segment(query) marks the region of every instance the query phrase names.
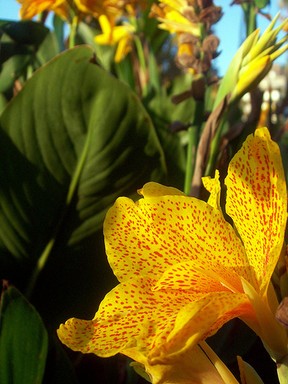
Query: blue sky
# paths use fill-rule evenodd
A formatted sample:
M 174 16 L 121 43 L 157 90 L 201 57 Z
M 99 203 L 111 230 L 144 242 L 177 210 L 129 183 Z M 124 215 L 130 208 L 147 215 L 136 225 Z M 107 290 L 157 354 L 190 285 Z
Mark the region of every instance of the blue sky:
M 220 75 L 224 74 L 232 58 L 241 42 L 241 37 L 243 37 L 245 33 L 241 7 L 236 5 L 230 6 L 232 0 L 214 0 L 215 5 L 219 5 L 223 7 L 224 14 L 220 21 L 215 26 L 215 31 L 221 42 L 220 47 L 221 53 L 216 62 L 217 67 Z M 15 0 L 0 0 L 0 19 L 18 19 L 19 3 Z M 278 0 L 271 0 L 271 5 L 265 8 L 265 11 L 269 12 L 273 17 L 278 11 Z M 262 31 L 267 27 L 268 22 L 264 17 L 258 16 L 258 25 Z M 278 60 L 282 63 L 286 60 L 288 56 L 284 55 Z

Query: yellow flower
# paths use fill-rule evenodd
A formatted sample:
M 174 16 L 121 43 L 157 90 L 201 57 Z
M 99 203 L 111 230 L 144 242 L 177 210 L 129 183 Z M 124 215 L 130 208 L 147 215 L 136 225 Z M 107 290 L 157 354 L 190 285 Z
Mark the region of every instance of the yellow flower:
M 179 190 L 152 182 L 145 185 L 140 192 L 143 197 L 136 202 L 121 196 L 108 212 L 104 224 L 105 245 L 109 263 L 120 284 L 105 296 L 93 320 L 70 319 L 59 327 L 58 334 L 62 342 L 72 349 L 86 353 L 90 352 L 105 357 L 121 353 L 145 365 L 148 372 L 157 366 L 167 367 L 193 351 L 197 343 L 216 332 L 223 324 L 235 317 L 240 317 L 261 337 L 272 357 L 277 361 L 287 354 L 287 333 L 277 322 L 274 316 L 278 304 L 270 284 L 271 276 L 278 260 L 283 243 L 287 212 L 287 196 L 285 179 L 278 146 L 272 141 L 267 128 L 258 128 L 253 135 L 249 135 L 242 147 L 230 163 L 225 183 L 227 187 L 226 212 L 233 221 L 234 226 L 227 222 L 220 208 L 220 184 L 217 172 L 215 179 L 205 178 L 204 183 L 212 195 L 207 203 L 195 198 L 186 196 Z
M 92 0 L 74 0 L 74 2 L 77 7 L 81 12 L 94 15 L 95 17 L 99 17 L 100 15 L 104 14 L 110 19 L 114 19 L 118 17 L 130 15 L 135 15 L 139 7 L 143 9 L 147 8 L 147 3 L 143 0 L 96 0 L 98 1 Z
M 65 0 L 17 0 L 21 5 L 20 11 L 20 15 L 22 19 L 31 19 L 42 12 L 47 11 L 52 11 L 54 12 L 64 19 L 66 19 L 68 10 L 67 3 Z
M 194 6 L 189 4 L 189 1 L 185 0 L 160 0 L 160 6 L 153 4 L 151 10 L 151 16 L 155 17 L 160 21 L 159 28 L 167 30 L 171 33 L 189 33 L 199 37 L 201 33 L 201 27 L 197 21 Z
M 115 62 L 119 62 L 124 59 L 127 54 L 131 49 L 131 43 L 133 39 L 133 33 L 135 32 L 135 28 L 131 24 L 126 24 L 118 26 L 115 26 L 114 21 L 109 20 L 106 15 L 101 15 L 99 18 L 99 22 L 103 33 L 96 36 L 95 40 L 98 44 L 105 45 L 114 45 L 118 44 L 115 55 Z

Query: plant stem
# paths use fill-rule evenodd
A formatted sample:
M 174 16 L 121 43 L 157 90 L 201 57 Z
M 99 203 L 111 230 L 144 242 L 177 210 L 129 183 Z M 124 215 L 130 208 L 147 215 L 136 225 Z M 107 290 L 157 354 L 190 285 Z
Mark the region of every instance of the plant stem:
M 146 97 L 148 90 L 146 78 L 147 69 L 145 57 L 143 48 L 142 43 L 139 37 L 135 33 L 134 40 L 135 44 L 139 61 L 140 67 L 139 79 L 141 87 L 142 92 L 142 96 Z
M 242 5 L 242 9 L 243 9 L 246 27 L 246 37 L 252 33 L 257 27 L 256 16 L 256 8 L 253 2 L 248 2 L 243 4 Z
M 75 40 L 77 31 L 78 23 L 79 19 L 77 15 L 75 15 L 72 19 L 72 23 L 70 25 L 69 45 L 68 46 L 69 48 L 73 48 L 75 45 Z
M 224 127 L 227 120 L 227 110 L 225 110 L 217 128 L 216 129 L 215 135 L 211 142 L 211 144 L 209 156 L 207 164 L 204 175 L 206 176 L 210 175 L 211 176 L 214 170 L 219 152 L 219 147 Z
M 28 300 L 31 296 L 35 285 L 39 275 L 43 269 L 47 261 L 55 242 L 55 238 L 51 239 L 45 248 L 37 262 L 35 269 L 34 269 L 27 288 L 25 293 Z
M 184 187 L 184 191 L 187 195 L 191 195 L 192 183 L 193 176 L 195 168 L 196 160 L 197 147 L 198 145 L 201 128 L 203 121 L 203 114 L 205 101 L 203 96 L 203 100 L 195 100 L 195 106 L 193 120 L 190 127 L 188 129 L 188 138 L 187 157 L 185 175 Z M 194 83 L 197 84 L 197 79 Z
M 184 193 L 188 195 L 190 194 L 192 178 L 193 176 L 195 164 L 195 158 L 197 145 L 198 137 L 197 127 L 194 125 L 188 128 L 188 141 L 187 154 L 186 167 L 185 178 L 184 189 Z

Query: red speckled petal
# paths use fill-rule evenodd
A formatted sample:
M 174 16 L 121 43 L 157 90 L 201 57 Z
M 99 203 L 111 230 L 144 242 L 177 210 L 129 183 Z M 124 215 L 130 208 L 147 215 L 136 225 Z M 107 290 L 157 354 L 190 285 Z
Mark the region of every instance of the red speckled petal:
M 208 263 L 203 260 L 200 265 L 194 261 L 193 261 L 176 264 L 168 268 L 154 286 L 153 290 L 166 289 L 180 289 L 185 290 L 190 289 L 200 293 L 217 292 L 228 290 L 235 292 L 243 292 L 241 281 L 239 277 L 243 272 L 243 268 L 241 268 L 237 265 L 221 266 L 213 265 L 213 262 Z
M 94 353 L 100 356 L 105 357 L 114 355 L 119 352 L 122 352 L 138 361 L 147 355 L 157 335 L 157 340 L 161 343 L 166 340 L 169 334 L 173 328 L 176 317 L 180 309 L 192 300 L 196 300 L 201 295 L 193 294 L 184 294 L 180 291 L 165 292 L 161 291 L 157 292 L 153 292 L 151 288 L 155 283 L 155 280 L 145 279 L 137 279 L 120 284 L 107 294 L 101 304 L 93 320 L 89 321 L 74 319 L 68 320 L 65 324 L 60 326 L 58 333 L 60 340 L 70 348 L 85 353 Z
M 89 321 L 76 319 L 70 319 L 59 327 L 58 334 L 60 340 L 70 348 L 85 353 L 93 353 L 103 357 L 108 357 L 120 352 L 140 362 L 144 361 L 147 357 L 157 361 L 168 361 L 170 357 L 176 355 L 181 351 L 191 347 L 199 340 L 217 331 L 224 322 L 244 312 L 242 306 L 247 303 L 247 297 L 243 294 L 227 292 L 218 292 L 206 295 L 189 291 L 169 290 L 151 291 L 155 281 L 147 279 L 140 279 L 120 284 L 107 294 L 93 320 Z
M 226 222 L 220 212 L 201 200 L 184 196 L 158 196 L 160 197 L 143 198 L 135 203 L 127 198 L 119 198 L 114 205 L 108 212 L 104 224 L 104 230 L 106 251 L 110 265 L 119 281 L 124 281 L 132 276 L 147 275 L 159 279 L 166 269 L 174 264 L 192 260 L 201 264 L 203 260 L 218 266 L 239 266 L 242 270 L 242 276 L 249 281 L 250 275 L 250 270 L 242 244 L 230 224 Z
M 223 292 L 212 292 L 196 301 L 189 303 L 178 312 L 173 330 L 167 339 L 166 343 L 157 343 L 150 354 L 150 361 L 154 363 L 159 362 L 170 362 L 175 356 L 184 352 L 200 341 L 214 334 L 227 322 L 233 318 L 241 316 L 244 318 L 249 314 L 254 312 L 250 304 L 246 295 L 241 293 Z
M 283 243 L 286 222 L 287 198 L 285 178 L 278 145 L 271 140 L 269 132 L 266 128 L 260 128 L 255 131 L 255 136 L 249 135 L 242 147 L 234 157 L 230 163 L 226 180 L 227 190 L 227 197 L 226 210 L 233 220 L 243 242 L 249 262 L 255 271 L 256 281 L 250 281 L 262 294 L 266 290 L 280 253 Z

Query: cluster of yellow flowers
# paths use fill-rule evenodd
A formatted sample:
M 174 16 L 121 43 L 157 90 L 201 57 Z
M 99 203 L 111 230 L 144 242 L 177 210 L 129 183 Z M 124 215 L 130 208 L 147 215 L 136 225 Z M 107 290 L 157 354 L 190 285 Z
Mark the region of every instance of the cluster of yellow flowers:
M 103 33 L 98 35 L 94 38 L 98 44 L 107 45 L 117 45 L 117 50 L 115 56 L 115 61 L 118 62 L 122 60 L 131 49 L 131 44 L 135 30 L 135 26 L 129 23 L 129 18 L 135 18 L 139 7 L 142 8 L 146 5 L 143 0 L 123 0 L 119 1 L 113 0 L 72 0 L 68 1 L 64 0 L 17 0 L 21 4 L 20 15 L 22 19 L 30 19 L 45 11 L 47 12 L 52 11 L 62 18 L 67 21 L 71 20 L 74 16 L 79 17 L 83 17 L 90 15 L 98 19 Z M 121 25 L 117 24 L 120 19 L 124 20 Z
M 176 37 L 178 51 L 176 59 L 179 66 L 197 73 L 207 72 L 210 68 L 212 60 L 215 56 L 219 41 L 217 37 L 210 33 L 210 27 L 221 18 L 221 7 L 214 6 L 213 1 L 187 0 L 162 0 L 156 5 L 143 0 L 102 0 L 98 1 L 88 0 L 18 0 L 22 5 L 20 14 L 23 19 L 30 19 L 45 11 L 52 11 L 67 21 L 74 15 L 91 15 L 97 19 L 103 32 L 95 37 L 97 43 L 103 45 L 118 45 L 115 57 L 116 62 L 122 61 L 130 50 L 137 24 L 136 19 L 138 10 L 145 10 L 152 5 L 150 15 L 160 21 L 159 27 L 167 30 Z

